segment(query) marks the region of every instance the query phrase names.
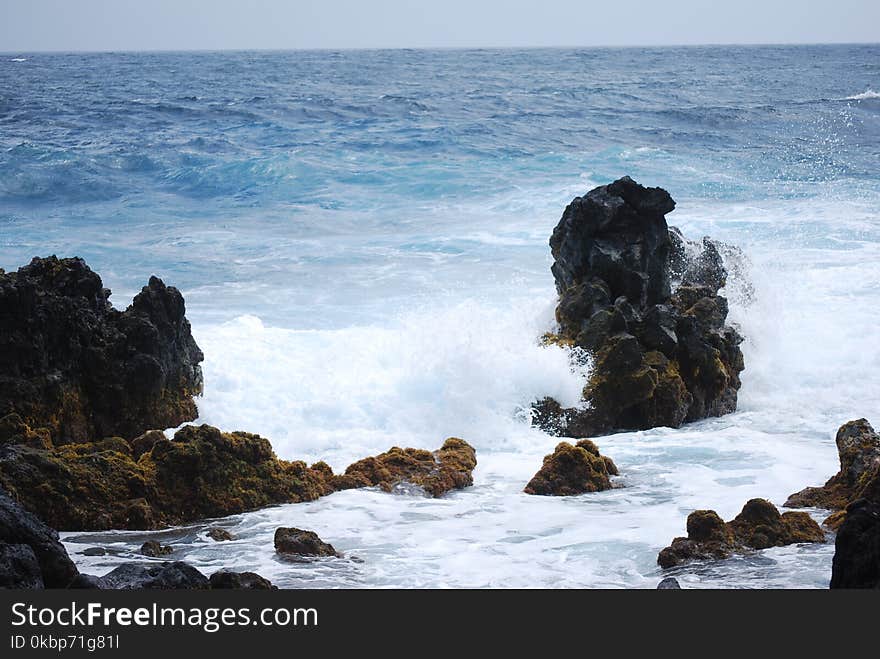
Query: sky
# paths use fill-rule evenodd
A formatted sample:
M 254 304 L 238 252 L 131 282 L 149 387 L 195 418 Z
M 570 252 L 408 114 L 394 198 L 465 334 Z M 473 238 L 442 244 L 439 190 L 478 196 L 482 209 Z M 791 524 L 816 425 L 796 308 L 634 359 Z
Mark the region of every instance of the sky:
M 880 42 L 880 0 L 375 0 L 0 0 L 0 52 L 67 51 L 284 49 L 329 48 L 615 46 L 715 44 Z

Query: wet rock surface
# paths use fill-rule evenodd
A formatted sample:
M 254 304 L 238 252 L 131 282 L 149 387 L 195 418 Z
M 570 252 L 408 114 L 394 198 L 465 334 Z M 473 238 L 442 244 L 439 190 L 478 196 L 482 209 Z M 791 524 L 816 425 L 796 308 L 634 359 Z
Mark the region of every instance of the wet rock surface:
M 601 435 L 616 430 L 644 429 L 659 426 L 679 427 L 683 423 L 735 411 L 743 361 L 740 334 L 726 323 L 728 311 L 726 298 L 718 295 L 727 275 L 717 243 L 705 238 L 702 243 L 688 243 L 664 218 L 676 205 L 665 189 L 644 187 L 626 177 L 572 200 L 549 240 L 554 261 L 552 269 L 560 299 L 555 313 L 560 332 L 546 340 L 582 350 L 593 356 L 592 375 L 583 392 L 584 408 L 563 408 L 551 398 L 536 403 L 534 421 L 553 434 L 576 437 Z
M 5 433 L 1 441 L 21 442 L 32 447 L 47 440 L 59 445 L 113 436 L 133 438 L 150 428 L 177 426 L 198 416 L 193 397 L 202 392 L 201 353 L 191 334 L 181 293 L 153 276 L 124 312 L 113 308 L 100 278 L 79 258 L 60 259 L 53 257 L 36 258 L 16 272 L 0 273 L 0 418 L 13 413 L 29 433 Z
M 438 497 L 452 490 L 467 487 L 473 484 L 472 472 L 477 463 L 475 450 L 464 439 L 448 438 L 439 450 L 433 452 L 420 449 L 394 447 L 378 456 L 366 458 L 349 466 L 343 474 L 331 477 L 333 489 L 340 490 L 371 486 L 377 486 L 388 492 L 400 487 L 415 486 L 431 496 Z
M 275 531 L 274 542 L 276 553 L 286 556 L 313 557 L 339 557 L 340 555 L 331 544 L 324 542 L 315 532 L 291 527 L 280 527 Z
M 612 484 L 609 476 L 618 475 L 618 469 L 610 458 L 601 455 L 596 444 L 585 438 L 574 445 L 564 442 L 558 444 L 553 453 L 545 457 L 541 468 L 530 481 L 523 491 L 527 494 L 561 496 L 573 495 L 610 489 Z
M 833 529 L 839 527 L 847 513 L 845 511 L 849 504 L 862 497 L 868 485 L 880 475 L 880 437 L 865 418 L 844 423 L 837 432 L 836 441 L 841 466 L 839 472 L 833 476 L 821 487 L 809 487 L 791 495 L 783 506 L 791 508 L 812 507 L 825 508 L 837 512 L 825 520 L 825 524 Z
M 696 510 L 687 517 L 687 537 L 675 538 L 670 546 L 662 550 L 658 557 L 658 564 L 665 569 L 692 560 L 714 560 L 728 558 L 734 554 L 799 543 L 824 542 L 825 536 L 818 524 L 806 513 L 791 511 L 781 514 L 773 504 L 763 499 L 752 499 L 746 503 L 741 512 L 732 521 L 725 523 L 713 510 Z

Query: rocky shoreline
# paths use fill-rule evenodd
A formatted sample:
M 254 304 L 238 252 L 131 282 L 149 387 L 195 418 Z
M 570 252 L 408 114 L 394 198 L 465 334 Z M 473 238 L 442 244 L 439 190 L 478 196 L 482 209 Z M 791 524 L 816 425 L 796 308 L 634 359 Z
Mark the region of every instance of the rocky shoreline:
M 34 260 L 14 273 L 0 272 L 0 588 L 274 588 L 260 575 L 220 570 L 209 577 L 183 562 L 125 563 L 103 577 L 80 574 L 58 539 L 57 531 L 152 530 L 284 504 L 312 501 L 339 491 L 366 487 L 436 497 L 471 486 L 478 456 L 463 439 L 449 437 L 437 451 L 396 447 L 354 463 L 337 475 L 327 463 L 279 460 L 267 439 L 251 433 L 185 424 L 198 418 L 195 397 L 202 392 L 201 351 L 192 337 L 182 294 L 153 276 L 124 312 L 113 308 L 100 278 L 79 258 Z M 565 349 L 592 361 L 581 405 L 567 409 L 549 397 L 534 403 L 533 423 L 549 433 L 574 439 L 557 445 L 522 491 L 529 495 L 573 496 L 615 488 L 619 469 L 591 438 L 616 432 L 682 424 L 735 411 L 744 363 L 739 332 L 727 322 L 727 300 L 719 294 L 728 279 L 722 253 L 734 249 L 706 238 L 690 243 L 664 218 L 676 205 L 667 192 L 623 178 L 571 201 L 550 240 L 557 291 L 557 329 L 542 338 L 548 349 Z M 842 469 L 824 485 L 792 494 L 784 506 L 829 509 L 826 528 L 837 533 L 831 587 L 880 587 L 880 439 L 865 419 L 844 424 L 836 436 Z M 825 542 L 825 533 L 806 512 L 781 512 L 765 499 L 753 499 L 728 523 L 711 510 L 696 510 L 687 517 L 687 537 L 677 538 L 657 556 L 662 569 L 697 560 L 714 560 L 786 544 Z M 274 536 L 278 555 L 292 561 L 339 557 L 335 548 L 307 529 L 279 527 Z M 140 553 L 153 558 L 167 555 L 166 546 L 148 541 Z M 214 528 L 212 538 L 219 543 L 232 538 L 224 529 Z M 677 581 L 664 579 L 662 588 L 677 588 Z M 160 429 L 181 426 L 170 438 Z

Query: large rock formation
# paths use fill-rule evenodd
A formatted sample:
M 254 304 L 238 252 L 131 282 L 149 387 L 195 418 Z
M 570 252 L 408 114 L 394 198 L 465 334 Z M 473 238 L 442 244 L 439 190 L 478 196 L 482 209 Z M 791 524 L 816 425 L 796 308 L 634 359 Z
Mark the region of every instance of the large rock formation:
M 542 467 L 529 482 L 523 491 L 527 494 L 561 496 L 573 495 L 610 489 L 612 485 L 609 476 L 618 475 L 618 469 L 610 458 L 601 455 L 597 446 L 588 439 L 582 439 L 575 445 L 565 442 L 558 444 L 553 453 L 545 456 Z
M 836 545 L 832 568 L 831 588 L 880 588 L 880 471 L 875 469 L 870 477 L 865 479 L 856 499 L 846 507 L 844 519 L 837 532 Z
M 809 487 L 791 495 L 783 506 L 791 508 L 816 507 L 837 511 L 825 520 L 825 525 L 835 529 L 842 523 L 848 504 L 862 497 L 864 491 L 870 482 L 880 476 L 880 437 L 865 418 L 844 423 L 837 432 L 836 441 L 841 466 L 839 472 L 833 476 L 822 487 Z
M 555 313 L 560 331 L 547 340 L 587 351 L 593 358 L 592 374 L 583 394 L 586 409 L 562 407 L 550 398 L 536 404 L 534 420 L 547 431 L 566 436 L 592 436 L 618 430 L 680 425 L 685 422 L 735 411 L 743 359 L 739 345 L 743 338 L 727 324 L 727 300 L 717 294 L 726 281 L 726 273 L 717 244 L 705 238 L 701 244 L 689 243 L 667 225 L 665 215 L 676 207 L 666 190 L 644 187 L 626 177 L 572 200 L 549 239 L 554 262 L 552 269 L 560 299 Z
M 207 425 L 182 427 L 170 441 L 160 432 L 152 431 L 129 442 L 120 437 L 47 449 L 12 443 L 0 444 L 0 483 L 27 508 L 53 527 L 62 530 L 151 529 L 244 512 L 275 504 L 310 501 L 338 490 L 377 485 L 388 490 L 411 483 L 433 496 L 472 484 L 472 472 L 476 462 L 474 449 L 461 439 L 448 439 L 439 451 L 394 448 L 383 454 L 354 463 L 343 475 L 334 475 L 329 465 L 277 459 L 267 438 L 243 432 L 226 433 Z
M 763 499 L 752 499 L 746 503 L 739 515 L 727 524 L 713 510 L 696 510 L 687 517 L 687 537 L 675 538 L 670 546 L 662 550 L 658 556 L 658 564 L 665 569 L 690 560 L 721 559 L 727 558 L 734 554 L 797 543 L 824 542 L 825 536 L 819 526 L 808 514 L 801 512 L 787 512 L 781 515 L 773 504 Z
M 448 438 L 439 450 L 432 452 L 419 449 L 393 447 L 388 451 L 377 456 L 363 459 L 349 466 L 343 475 L 331 476 L 331 482 L 336 490 L 375 486 L 390 492 L 397 489 L 410 490 L 415 487 L 436 498 L 454 489 L 460 489 L 473 484 L 472 473 L 477 463 L 475 451 L 466 441 L 456 438 Z
M 177 426 L 198 416 L 193 397 L 203 390 L 199 363 L 204 359 L 191 334 L 182 294 L 153 276 L 124 312 L 114 309 L 109 302 L 110 291 L 104 287 L 100 278 L 79 258 L 60 259 L 53 257 L 36 259 L 12 274 L 0 271 L 0 417 L 14 413 L 32 432 L 27 441 L 32 444 L 83 442 L 110 436 L 135 437 L 150 428 Z

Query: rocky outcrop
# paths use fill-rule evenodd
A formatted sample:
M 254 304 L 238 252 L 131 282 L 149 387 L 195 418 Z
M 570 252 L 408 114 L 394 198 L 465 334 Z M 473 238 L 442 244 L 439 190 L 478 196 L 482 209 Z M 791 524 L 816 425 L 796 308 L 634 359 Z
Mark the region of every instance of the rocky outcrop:
M 53 527 L 63 530 L 151 529 L 247 511 L 273 504 L 312 500 L 332 491 L 324 473 L 309 468 L 304 462 L 278 460 L 267 439 L 243 432 L 224 433 L 210 426 L 184 426 L 170 441 L 159 433 L 151 447 L 136 459 L 131 444 L 120 438 L 62 446 L 52 450 L 36 449 L 19 444 L 0 447 L 0 483 L 27 508 Z
M 60 259 L 53 257 L 33 259 L 30 264 L 8 274 L 0 270 L 0 418 L 15 413 L 16 432 L 4 431 L 4 441 L 16 441 L 35 448 L 47 448 L 47 443 L 62 444 L 113 436 L 133 438 L 150 428 L 177 426 L 198 416 L 193 397 L 203 391 L 200 363 L 204 358 L 191 334 L 181 293 L 153 276 L 125 311 L 118 311 L 109 303 L 110 291 L 104 287 L 100 278 L 79 258 Z
M 612 488 L 610 476 L 618 474 L 618 469 L 610 458 L 601 455 L 597 446 L 591 440 L 583 439 L 574 445 L 564 442 L 558 444 L 553 453 L 545 457 L 541 468 L 524 488 L 526 494 L 564 496 L 604 490 Z
M 670 546 L 662 550 L 658 557 L 658 564 L 665 569 L 690 560 L 723 559 L 739 553 L 798 543 L 824 542 L 825 536 L 819 526 L 808 514 L 801 512 L 788 512 L 781 514 L 773 504 L 763 499 L 753 499 L 747 502 L 738 516 L 726 524 L 713 510 L 697 510 L 687 517 L 687 537 L 675 538 Z
M 880 501 L 867 499 L 860 499 L 847 506 L 845 519 L 837 532 L 830 585 L 832 589 L 845 588 L 880 589 Z
M 324 542 L 315 532 L 296 528 L 279 527 L 276 531 L 274 537 L 274 544 L 277 553 L 286 556 L 309 557 L 339 557 L 340 555 L 331 544 Z
M 644 187 L 626 177 L 597 188 L 569 203 L 550 240 L 554 276 L 559 297 L 556 315 L 559 331 L 545 340 L 584 350 L 592 356 L 591 377 L 583 392 L 584 408 L 563 408 L 551 398 L 536 403 L 534 421 L 547 431 L 564 436 L 594 436 L 617 430 L 642 429 L 658 426 L 679 427 L 682 423 L 735 411 L 743 360 L 740 335 L 727 324 L 727 300 L 717 294 L 727 276 L 717 244 L 705 238 L 701 244 L 689 243 L 667 225 L 665 217 L 676 205 L 665 189 Z
M 858 498 L 846 507 L 845 516 L 837 531 L 830 588 L 867 588 L 876 589 L 880 588 L 880 474 L 875 470 L 870 477 L 862 476 L 863 484 L 858 493 Z
M 371 486 L 377 486 L 388 492 L 401 489 L 409 491 L 413 487 L 418 488 L 430 496 L 437 497 L 454 489 L 460 489 L 473 484 L 472 473 L 477 464 L 475 450 L 466 441 L 456 438 L 448 438 L 439 450 L 432 452 L 420 449 L 394 447 L 378 456 L 366 458 L 349 466 L 343 474 L 330 477 L 334 490 L 340 490 Z
M 825 519 L 825 524 L 833 529 L 839 527 L 845 516 L 845 510 L 850 503 L 862 497 L 864 491 L 870 482 L 880 476 L 880 437 L 865 418 L 844 423 L 837 432 L 836 441 L 841 466 L 839 472 L 833 476 L 822 487 L 809 487 L 790 496 L 783 506 L 791 508 L 815 507 L 838 511 Z
M 0 488 L 0 581 L 11 587 L 30 588 L 66 588 L 77 577 L 78 571 L 59 539 L 58 533 L 32 514 L 24 509 Z
M 344 474 L 334 475 L 328 464 L 278 460 L 267 438 L 244 432 L 226 433 L 207 425 L 182 427 L 170 441 L 160 432 L 152 431 L 130 442 L 120 438 L 65 445 L 50 449 L 36 448 L 22 444 L 0 444 L 0 483 L 25 507 L 54 528 L 64 530 L 152 529 L 241 513 L 274 504 L 307 502 L 341 489 L 378 486 L 388 491 L 410 484 L 434 496 L 472 484 L 472 471 L 476 464 L 474 449 L 461 439 L 448 439 L 439 451 L 394 448 L 378 456 L 353 463 Z

